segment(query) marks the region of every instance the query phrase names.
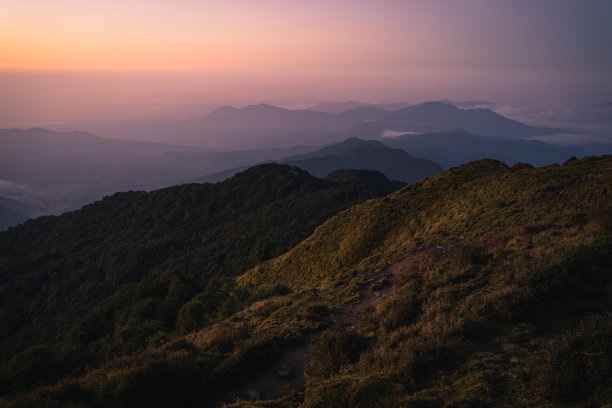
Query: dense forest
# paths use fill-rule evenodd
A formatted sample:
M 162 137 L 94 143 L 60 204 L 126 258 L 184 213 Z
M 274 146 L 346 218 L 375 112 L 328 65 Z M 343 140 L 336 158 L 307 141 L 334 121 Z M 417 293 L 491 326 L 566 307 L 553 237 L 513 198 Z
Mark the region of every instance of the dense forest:
M 293 167 L 270 165 L 255 168 L 217 185 L 184 185 L 149 193 L 134 192 L 117 194 L 72 213 L 33 220 L 0 235 L 2 288 L 3 363 L 0 377 L 5 397 L 0 402 L 8 407 L 185 406 L 278 407 L 358 407 L 605 406 L 612 398 L 612 155 L 538 168 L 518 163 L 511 168 L 495 160 L 483 160 L 456 167 L 382 197 L 370 188 L 321 181 Z M 285 361 L 291 354 L 295 378 L 303 372 L 304 382 L 282 384 L 272 392 L 243 389 L 265 377 L 264 371 Z M 338 181 L 354 177 L 346 172 Z
M 285 252 L 313 232 L 314 228 L 339 211 L 367 199 L 382 195 L 376 188 L 326 182 L 294 167 L 270 164 L 247 170 L 224 182 L 215 184 L 190 184 L 155 191 L 118 193 L 76 211 L 59 216 L 42 217 L 0 234 L 0 302 L 2 335 L 0 356 L 3 362 L 28 347 L 24 354 L 47 352 L 59 361 L 56 369 L 63 373 L 159 342 L 175 333 L 197 329 L 233 312 L 241 300 L 225 296 L 233 282 L 231 278 L 260 262 Z M 4 391 L 18 387 L 24 378 L 7 374 Z M 32 369 L 30 383 L 51 375 Z M 184 305 L 198 293 L 202 303 Z M 22 365 L 18 357 L 12 364 Z M 41 347 L 57 346 L 53 350 Z

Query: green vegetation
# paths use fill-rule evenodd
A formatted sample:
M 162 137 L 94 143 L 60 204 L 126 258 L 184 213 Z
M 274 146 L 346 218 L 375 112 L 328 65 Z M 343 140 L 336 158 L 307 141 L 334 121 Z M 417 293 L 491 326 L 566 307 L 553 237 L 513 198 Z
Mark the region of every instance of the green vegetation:
M 244 302 L 262 295 L 234 289 L 235 283 L 232 278 L 261 261 L 281 254 L 312 233 L 315 227 L 339 211 L 370 198 L 380 196 L 376 190 L 358 186 L 340 186 L 315 178 L 295 167 L 271 164 L 252 168 L 224 182 L 215 184 L 190 184 L 155 191 L 118 193 L 74 212 L 57 217 L 42 217 L 0 234 L 0 324 L 2 331 L 0 342 L 0 363 L 7 363 L 0 371 L 0 388 L 5 392 L 51 381 L 57 377 L 100 364 L 108 359 L 150 346 L 158 346 L 181 334 L 204 327 L 236 312 Z M 41 354 L 41 345 L 47 346 L 45 358 L 35 362 Z M 17 372 L 12 367 L 22 366 Z
M 285 350 L 313 341 L 305 366 L 307 382 L 304 390 L 287 390 L 275 401 L 239 401 L 231 407 L 373 407 L 456 407 L 507 406 L 542 407 L 607 406 L 612 399 L 612 270 L 612 156 L 568 161 L 562 165 L 537 169 L 520 164 L 510 168 L 496 161 L 485 160 L 454 168 L 382 198 L 370 200 L 346 210 L 324 222 L 307 238 L 281 255 L 266 261 L 270 235 L 247 249 L 249 262 L 266 260 L 235 279 L 220 278 L 187 298 L 177 310 L 177 328 L 169 338 L 152 323 L 129 326 L 130 317 L 145 322 L 159 300 L 144 298 L 125 311 L 125 330 L 144 331 L 150 346 L 106 361 L 48 386 L 26 387 L 1 402 L 10 407 L 31 406 L 214 406 L 222 402 L 223 395 L 279 359 Z M 16 356 L 3 366 L 3 377 L 26 383 L 30 366 L 52 379 L 67 358 L 79 359 L 72 348 L 59 358 L 44 348 Z M 349 328 L 340 329 L 334 319 L 346 306 L 385 286 L 384 270 L 389 263 L 399 265 L 397 280 L 390 292 L 363 310 Z M 102 318 L 84 319 L 67 339 L 92 339 L 106 332 Z M 188 284 L 191 275 L 171 275 L 177 291 Z
M 361 170 L 349 169 L 340 169 L 328 174 L 325 178 L 326 181 L 346 185 L 363 185 L 375 188 L 387 194 L 398 190 L 407 184 L 406 182 L 395 180 L 390 180 L 383 174 L 377 171 L 359 169 Z

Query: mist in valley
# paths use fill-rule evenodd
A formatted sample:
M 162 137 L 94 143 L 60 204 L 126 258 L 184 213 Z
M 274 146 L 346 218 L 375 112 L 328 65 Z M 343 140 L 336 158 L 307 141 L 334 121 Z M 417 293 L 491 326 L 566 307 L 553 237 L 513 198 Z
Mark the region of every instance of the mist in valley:
M 219 181 L 258 163 L 276 161 L 301 166 L 321 178 L 342 167 L 376 170 L 401 182 L 413 182 L 434 172 L 481 158 L 493 158 L 511 165 L 519 161 L 539 166 L 562 162 L 568 158 L 610 153 L 612 142 L 612 67 L 606 4 L 587 10 L 569 1 L 546 1 L 537 5 L 507 4 L 496 6 L 476 1 L 439 7 L 420 0 L 407 4 L 391 1 L 376 7 L 361 2 L 308 5 L 268 1 L 260 8 L 240 1 L 241 14 L 229 5 L 192 3 L 175 6 L 159 0 L 142 12 L 139 1 L 86 7 L 62 1 L 56 7 L 34 0 L 35 7 L 13 3 L 0 18 L 4 58 L 0 65 L 0 216 L 2 229 L 28 218 L 70 211 L 118 191 L 155 189 L 195 181 Z M 426 170 L 414 168 L 415 159 L 429 163 Z

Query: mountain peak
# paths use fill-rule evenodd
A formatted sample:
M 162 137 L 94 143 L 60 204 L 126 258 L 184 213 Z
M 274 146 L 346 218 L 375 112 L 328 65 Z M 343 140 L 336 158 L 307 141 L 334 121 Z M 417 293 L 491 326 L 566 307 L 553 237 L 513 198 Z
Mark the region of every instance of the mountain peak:
M 450 103 L 439 101 L 428 101 L 405 109 L 410 109 L 414 111 L 423 110 L 449 111 L 455 111 L 459 109 Z
M 247 111 L 268 112 L 274 112 L 287 111 L 287 109 L 264 103 L 260 103 L 260 104 L 253 105 L 249 105 L 239 110 L 243 111 Z
M 341 146 L 345 148 L 359 147 L 364 146 L 375 146 L 383 148 L 387 148 L 386 146 L 379 142 L 375 140 L 363 140 L 357 137 L 350 137 L 341 142 L 336 145 Z
M 232 114 L 238 111 L 238 109 L 232 106 L 227 105 L 229 106 L 224 106 L 217 109 L 211 112 L 208 116 L 209 117 L 224 117 L 228 115 Z

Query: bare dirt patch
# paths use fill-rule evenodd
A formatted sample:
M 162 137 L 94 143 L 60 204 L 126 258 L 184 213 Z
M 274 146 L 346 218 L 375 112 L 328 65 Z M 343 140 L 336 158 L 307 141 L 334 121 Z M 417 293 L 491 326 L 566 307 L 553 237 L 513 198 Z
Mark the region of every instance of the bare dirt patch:
M 365 292 L 358 301 L 331 315 L 331 319 L 334 327 L 350 330 L 354 329 L 359 314 L 375 301 L 388 295 L 394 286 L 402 277 L 417 276 L 432 267 L 439 261 L 450 254 L 455 245 L 449 244 L 432 246 L 420 248 L 387 265 L 374 273 L 384 275 L 383 283 Z M 224 395 L 219 405 L 226 403 L 232 403 L 242 399 L 267 400 L 276 399 L 282 396 L 283 389 L 303 389 L 306 381 L 304 373 L 304 367 L 315 338 L 292 349 L 286 350 L 281 359 L 271 366 L 262 368 L 262 372 Z M 468 242 L 488 247 L 497 247 L 502 246 L 516 236 L 534 235 L 553 227 L 549 224 L 529 224 L 513 226 L 488 233 Z

